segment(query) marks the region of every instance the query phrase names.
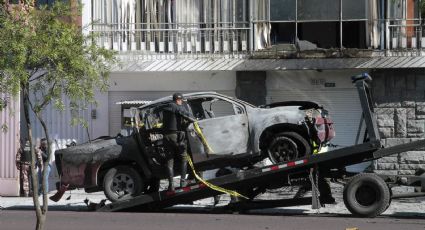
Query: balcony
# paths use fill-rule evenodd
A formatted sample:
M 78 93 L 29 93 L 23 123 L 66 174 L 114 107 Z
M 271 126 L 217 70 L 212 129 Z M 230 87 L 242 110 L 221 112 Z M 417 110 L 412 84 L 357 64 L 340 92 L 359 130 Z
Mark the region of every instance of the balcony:
M 146 60 L 180 59 L 203 58 L 245 58 L 249 53 L 249 29 L 247 24 L 240 23 L 238 27 L 230 27 L 230 24 L 222 23 L 215 23 L 214 25 L 198 24 L 155 24 L 142 23 L 138 24 L 94 24 L 92 32 L 99 34 L 96 42 L 104 48 L 118 51 L 120 55 Z
M 336 29 L 329 38 L 336 42 L 330 46 L 322 47 L 311 39 L 300 36 L 295 40 L 295 31 L 283 31 L 286 37 L 291 37 L 290 41 L 276 42 L 270 24 L 264 22 L 251 24 L 247 23 L 230 24 L 226 23 L 194 24 L 154 24 L 150 23 L 128 24 L 95 24 L 91 31 L 99 35 L 96 43 L 108 49 L 116 50 L 123 59 L 142 60 L 208 59 L 260 59 L 264 58 L 283 59 L 300 58 L 304 59 L 317 58 L 351 58 L 374 57 L 412 57 L 425 56 L 425 37 L 423 33 L 424 22 L 420 19 L 386 19 L 360 22 L 362 31 L 353 34 L 346 28 L 342 26 Z M 353 37 L 358 40 L 353 41 Z

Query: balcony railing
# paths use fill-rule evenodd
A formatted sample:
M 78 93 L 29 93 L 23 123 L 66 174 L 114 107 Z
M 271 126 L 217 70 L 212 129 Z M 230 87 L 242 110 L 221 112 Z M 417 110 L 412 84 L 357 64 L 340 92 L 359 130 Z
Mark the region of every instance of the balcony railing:
M 410 19 L 404 20 L 400 19 L 398 20 L 386 20 L 385 25 L 387 32 L 389 36 L 386 41 L 386 46 L 389 49 L 410 49 L 425 48 L 425 38 L 422 33 L 423 29 L 423 24 L 420 19 Z
M 189 58 L 209 58 L 220 57 L 237 58 L 256 57 L 259 52 L 260 56 L 271 57 L 280 56 L 278 52 L 295 53 L 299 51 L 295 42 L 291 44 L 273 45 L 267 39 L 267 27 L 263 21 L 263 31 L 258 34 L 256 22 L 252 24 L 246 23 L 209 23 L 187 24 L 144 23 L 134 24 L 95 24 L 91 31 L 99 34 L 96 42 L 105 48 L 118 51 L 125 56 L 135 56 L 139 59 L 168 59 Z M 368 48 L 362 50 L 358 55 L 383 56 L 397 56 L 401 55 L 418 56 L 425 55 L 422 51 L 425 47 L 425 35 L 423 37 L 424 21 L 420 19 L 384 19 L 386 20 L 367 21 L 366 39 L 371 39 L 366 43 L 370 44 Z M 335 47 L 336 50 L 348 50 L 343 47 Z M 265 46 L 258 46 L 261 42 Z
M 99 34 L 97 43 L 105 48 L 128 53 L 143 54 L 147 58 L 155 58 L 156 55 L 159 58 L 176 58 L 180 55 L 188 56 L 211 55 L 232 55 L 237 56 L 247 54 L 249 50 L 248 45 L 249 29 L 246 24 L 240 24 L 236 27 L 226 23 L 206 24 L 145 24 L 95 24 L 92 31 Z

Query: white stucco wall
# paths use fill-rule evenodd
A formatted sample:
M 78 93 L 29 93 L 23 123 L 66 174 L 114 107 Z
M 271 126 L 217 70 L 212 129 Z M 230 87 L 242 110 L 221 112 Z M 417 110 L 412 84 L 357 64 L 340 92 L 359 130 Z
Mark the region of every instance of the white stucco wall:
M 219 71 L 215 72 L 211 71 L 212 72 L 152 72 L 130 73 L 112 73 L 110 80 L 110 91 L 207 91 L 214 90 L 218 91 L 223 90 L 235 90 L 236 84 L 236 72 L 226 71 Z
M 91 3 L 93 1 L 89 0 L 81 0 L 82 5 L 83 4 L 82 15 L 82 19 L 83 33 L 88 35 L 90 27 L 89 29 L 87 26 L 87 25 L 91 23 L 91 12 L 92 8 Z

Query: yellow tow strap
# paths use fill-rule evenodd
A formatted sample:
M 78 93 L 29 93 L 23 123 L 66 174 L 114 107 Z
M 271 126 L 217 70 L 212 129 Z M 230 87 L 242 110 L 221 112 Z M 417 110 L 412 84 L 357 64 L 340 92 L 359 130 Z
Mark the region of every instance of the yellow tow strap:
M 191 168 L 195 178 L 208 187 L 216 191 L 228 194 L 231 196 L 237 197 L 241 197 L 246 199 L 250 199 L 249 198 L 235 191 L 223 188 L 210 183 L 206 181 L 196 173 L 193 162 L 191 158 L 188 154 L 185 154 L 188 163 Z M 213 151 L 211 147 L 208 143 L 199 126 L 197 122 L 194 122 L 194 128 L 201 141 L 209 153 L 212 153 Z
M 192 123 L 194 124 L 194 128 L 197 134 L 205 148 L 206 148 L 207 154 L 212 153 L 213 153 L 213 151 L 211 147 L 208 143 L 200 128 L 198 123 L 196 122 Z

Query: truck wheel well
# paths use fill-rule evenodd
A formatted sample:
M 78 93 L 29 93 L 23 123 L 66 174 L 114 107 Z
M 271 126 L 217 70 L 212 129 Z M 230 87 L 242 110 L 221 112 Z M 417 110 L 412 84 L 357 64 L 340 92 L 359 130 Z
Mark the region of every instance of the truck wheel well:
M 297 133 L 307 140 L 309 140 L 309 138 L 306 129 L 298 125 L 285 123 L 286 124 L 277 124 L 269 127 L 264 130 L 261 135 L 259 141 L 259 146 L 260 150 L 264 153 L 264 150 L 266 150 L 267 146 L 270 142 L 276 133 L 277 134 L 283 132 L 295 132 Z

